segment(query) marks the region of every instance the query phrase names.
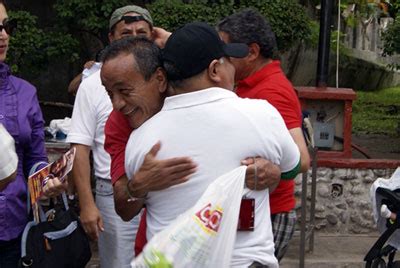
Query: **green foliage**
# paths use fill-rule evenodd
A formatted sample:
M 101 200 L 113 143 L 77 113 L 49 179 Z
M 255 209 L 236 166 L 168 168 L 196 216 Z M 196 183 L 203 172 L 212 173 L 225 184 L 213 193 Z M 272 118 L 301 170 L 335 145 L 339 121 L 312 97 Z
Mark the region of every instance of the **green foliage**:
M 112 13 L 115 9 L 132 3 L 132 1 L 124 0 L 111 0 L 107 1 L 89 0 L 57 0 L 54 6 L 57 16 L 57 27 L 65 27 L 68 32 L 75 36 L 76 39 L 80 39 L 80 35 L 83 33 L 87 33 L 97 38 L 105 45 L 107 44 L 108 21 Z
M 306 40 L 305 40 L 308 45 L 314 48 L 318 48 L 319 40 L 319 34 L 320 26 L 318 21 L 311 21 L 310 24 L 310 34 Z M 341 41 L 343 39 L 345 35 L 341 31 L 340 33 L 336 30 L 335 30 L 331 32 L 330 43 L 330 49 L 336 53 L 337 47 L 337 39 L 339 33 L 339 37 Z M 342 54 L 346 54 L 347 53 L 347 49 L 342 42 L 339 42 L 339 53 Z
M 307 44 L 314 48 L 317 48 L 319 40 L 319 34 L 320 26 L 318 21 L 312 20 L 309 24 L 310 33 L 306 39 Z
M 23 73 L 29 76 L 35 76 L 46 67 L 49 61 L 56 58 L 67 56 L 67 61 L 75 61 L 79 56 L 74 52 L 79 44 L 70 34 L 64 33 L 57 31 L 46 31 L 38 27 L 37 22 L 37 17 L 32 15 L 28 12 L 24 11 L 9 11 L 9 17 L 17 22 L 17 27 L 10 39 L 10 44 L 7 56 L 7 61 L 10 66 L 13 73 L 18 74 Z
M 179 0 L 159 0 L 150 5 L 147 6 L 153 18 L 155 25 L 172 31 L 185 24 L 194 21 L 203 21 L 211 24 L 215 24 L 224 17 L 234 12 L 234 8 L 232 3 L 220 4 L 215 4 L 206 5 L 200 1 L 194 1 L 190 4 L 186 4 Z
M 205 21 L 211 24 L 215 24 L 224 17 L 233 13 L 246 7 L 253 7 L 260 11 L 269 21 L 277 37 L 278 49 L 285 50 L 296 44 L 295 43 L 308 37 L 310 33 L 310 20 L 307 16 L 304 7 L 300 5 L 295 1 L 291 0 L 266 0 L 262 1 L 252 0 L 241 0 L 238 6 L 234 6 L 234 1 L 230 1 L 226 0 L 219 3 L 204 4 L 204 1 L 194 1 L 190 4 L 183 3 L 181 0 L 159 0 L 148 6 L 156 25 L 163 27 L 171 31 L 188 22 L 196 20 L 201 21 Z
M 282 0 L 278 1 L 272 0 L 259 1 L 253 0 L 255 1 L 243 1 L 246 6 L 252 6 L 256 8 L 269 20 L 277 38 L 278 48 L 281 49 L 287 49 L 293 46 L 298 41 L 306 39 L 310 33 L 309 26 L 310 28 L 310 21 L 303 6 L 299 5 L 296 1 L 290 0 Z
M 400 17 L 399 17 L 394 21 L 393 25 L 392 23 L 384 33 L 383 31 L 382 38 L 384 43 L 384 47 L 383 51 L 384 55 L 392 55 L 396 53 L 400 53 Z
M 389 88 L 377 91 L 369 92 L 357 91 L 357 98 L 353 105 L 353 119 L 352 121 L 353 131 L 358 132 L 380 133 L 384 133 L 392 135 L 396 135 L 397 132 L 396 127 L 400 119 L 400 88 Z
M 50 18 L 49 27 L 42 28 L 38 26 L 36 17 L 25 11 L 9 12 L 11 17 L 18 21 L 18 31 L 12 36 L 8 60 L 14 72 L 35 74 L 47 68 L 49 62 L 53 59 L 62 60 L 68 63 L 74 62 L 84 55 L 94 55 L 97 50 L 93 44 L 97 42 L 105 46 L 108 42 L 108 21 L 111 14 L 115 9 L 128 4 L 132 4 L 136 1 L 122 0 L 54 0 L 54 13 Z M 235 1 L 231 0 L 210 1 L 202 0 L 194 0 L 189 4 L 179 0 L 157 0 L 147 6 L 153 17 L 155 25 L 165 28 L 171 31 L 186 23 L 197 20 L 215 24 L 223 18 L 245 7 L 253 7 L 259 10 L 269 20 L 277 38 L 278 48 L 284 50 L 289 48 L 299 41 L 308 37 L 310 33 L 310 22 L 303 7 L 293 0 L 266 0 L 262 1 L 250 0 Z
M 42 50 L 45 40 L 45 36 L 43 30 L 39 29 L 37 25 L 37 17 L 33 16 L 29 13 L 25 11 L 19 11 L 15 12 L 9 11 L 9 17 L 17 22 L 17 27 L 10 39 L 9 50 L 7 54 L 7 61 L 14 73 L 18 73 L 25 67 L 29 68 L 35 64 L 42 65 L 45 60 L 45 56 Z

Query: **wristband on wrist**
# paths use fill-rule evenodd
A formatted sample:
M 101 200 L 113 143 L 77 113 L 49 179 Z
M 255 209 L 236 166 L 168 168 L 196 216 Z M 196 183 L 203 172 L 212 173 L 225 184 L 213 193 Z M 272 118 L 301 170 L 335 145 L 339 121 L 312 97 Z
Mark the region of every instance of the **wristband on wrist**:
M 128 180 L 128 181 L 125 188 L 126 188 L 126 192 L 129 197 L 127 200 L 127 202 L 144 201 L 146 198 L 147 194 L 143 197 L 135 197 L 133 193 L 131 192 L 129 188 L 129 184 L 130 180 Z

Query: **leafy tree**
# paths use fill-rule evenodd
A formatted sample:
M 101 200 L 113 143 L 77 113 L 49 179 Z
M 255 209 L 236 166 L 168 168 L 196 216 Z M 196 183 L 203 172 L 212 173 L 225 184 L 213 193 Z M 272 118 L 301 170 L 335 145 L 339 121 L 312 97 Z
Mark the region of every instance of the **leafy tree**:
M 307 38 L 310 33 L 310 20 L 307 16 L 304 7 L 292 0 L 266 0 L 262 1 L 252 0 L 230 1 L 229 0 L 221 1 L 210 1 L 206 4 L 207 1 L 191 1 L 190 5 L 180 0 L 158 0 L 148 6 L 156 25 L 163 27 L 169 30 L 174 30 L 181 25 L 195 20 L 204 21 L 214 24 L 223 18 L 233 13 L 246 7 L 253 7 L 259 10 L 269 21 L 277 37 L 278 48 L 282 50 L 288 49 L 296 42 Z
M 27 74 L 28 77 L 33 77 L 46 68 L 51 58 L 67 57 L 71 63 L 80 57 L 76 52 L 76 48 L 80 44 L 68 33 L 64 33 L 59 31 L 42 29 L 38 27 L 37 17 L 26 11 L 10 11 L 9 14 L 10 18 L 16 22 L 17 28 L 11 36 L 10 41 L 10 47 L 7 56 L 7 61 L 10 65 L 14 74 L 22 73 Z
M 35 64 L 42 65 L 45 61 L 45 57 L 41 50 L 45 41 L 43 30 L 38 28 L 37 23 L 37 17 L 36 17 L 25 11 L 16 11 L 18 12 L 9 11 L 9 17 L 16 22 L 18 29 L 14 31 L 10 38 L 10 43 L 9 50 L 7 54 L 7 60 L 13 72 L 16 73 L 20 72 L 25 67 L 29 67 Z M 24 62 L 20 61 L 24 58 Z
M 392 1 L 391 12 L 390 12 L 394 18 L 394 23 L 390 25 L 386 31 L 384 32 L 382 36 L 384 44 L 384 48 L 383 51 L 384 55 L 387 55 L 400 54 L 400 0 Z M 400 67 L 400 66 L 396 66 L 397 68 Z
M 384 55 L 387 55 L 400 54 L 400 17 L 398 17 L 394 22 L 394 23 L 390 25 L 386 31 L 382 35 L 384 43 Z
M 129 4 L 145 4 L 152 14 L 155 24 L 171 31 L 188 22 L 196 20 L 206 21 L 214 24 L 226 16 L 245 7 L 253 6 L 267 17 L 277 37 L 279 49 L 288 49 L 296 42 L 305 38 L 309 35 L 309 21 L 303 6 L 292 0 L 266 0 L 262 1 L 252 0 L 194 0 L 190 1 L 178 0 L 137 1 L 121 0 L 53 0 L 53 11 L 51 24 L 45 27 L 39 27 L 36 17 L 25 11 L 10 12 L 10 16 L 18 22 L 18 31 L 12 36 L 9 59 L 14 72 L 36 74 L 47 68 L 52 59 L 62 60 L 67 63 L 76 63 L 81 67 L 83 61 L 94 57 L 96 53 L 108 43 L 108 21 L 111 14 L 116 8 Z M 24 59 L 23 63 L 20 59 Z

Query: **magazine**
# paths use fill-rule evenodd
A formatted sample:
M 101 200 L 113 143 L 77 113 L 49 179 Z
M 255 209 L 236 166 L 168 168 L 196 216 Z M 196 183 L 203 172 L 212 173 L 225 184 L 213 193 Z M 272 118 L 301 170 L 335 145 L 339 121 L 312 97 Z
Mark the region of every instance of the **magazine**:
M 37 202 L 43 194 L 43 188 L 49 180 L 58 177 L 60 182 L 64 182 L 67 177 L 66 176 L 72 169 L 73 164 L 75 156 L 76 149 L 72 148 L 64 154 L 57 160 L 48 165 L 31 175 L 28 179 L 28 188 L 30 196 L 30 200 L 32 205 L 33 212 L 35 219 L 38 219 Z

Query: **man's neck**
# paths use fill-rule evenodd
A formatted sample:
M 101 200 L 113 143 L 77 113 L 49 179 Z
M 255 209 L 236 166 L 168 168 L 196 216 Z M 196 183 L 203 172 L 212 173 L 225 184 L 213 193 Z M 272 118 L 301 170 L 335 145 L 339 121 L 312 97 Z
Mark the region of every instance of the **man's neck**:
M 172 95 L 176 95 L 193 92 L 198 91 L 212 87 L 216 85 L 211 82 L 203 75 L 199 76 L 197 76 L 189 79 L 185 82 L 179 87 L 171 88 L 170 94 Z
M 267 59 L 262 57 L 259 57 L 254 63 L 253 68 L 252 68 L 247 76 L 248 77 L 252 75 L 257 72 L 263 68 L 267 65 L 273 62 L 274 61 L 270 58 Z

